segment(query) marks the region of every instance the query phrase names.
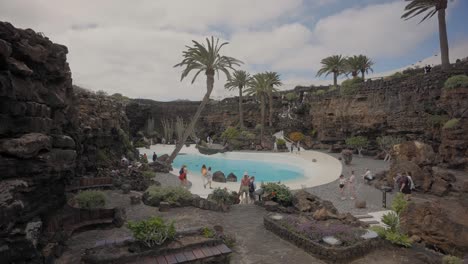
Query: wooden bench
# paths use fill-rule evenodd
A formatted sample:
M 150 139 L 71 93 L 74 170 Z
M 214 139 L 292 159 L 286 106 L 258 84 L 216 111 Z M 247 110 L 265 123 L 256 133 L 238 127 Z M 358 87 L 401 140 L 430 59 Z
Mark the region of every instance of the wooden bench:
M 233 252 L 224 244 L 220 244 L 215 246 L 206 246 L 198 248 L 192 250 L 188 250 L 172 254 L 168 254 L 160 256 L 154 256 L 141 258 L 129 263 L 134 264 L 145 264 L 149 263 L 156 264 L 166 264 L 189 263 L 200 263 L 197 261 L 203 260 L 208 258 L 219 257 L 227 255 Z

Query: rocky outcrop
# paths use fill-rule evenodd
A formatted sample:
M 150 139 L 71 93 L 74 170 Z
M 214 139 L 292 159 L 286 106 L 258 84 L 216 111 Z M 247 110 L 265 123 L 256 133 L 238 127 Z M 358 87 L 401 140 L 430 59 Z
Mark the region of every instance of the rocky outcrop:
M 440 250 L 448 254 L 463 256 L 468 252 L 468 206 L 466 196 L 465 199 L 456 201 L 448 200 L 438 202 L 410 203 L 408 207 L 403 213 L 401 217 L 401 225 L 404 231 L 411 236 L 415 235 L 421 238 L 427 246 Z
M 43 216 L 65 204 L 65 184 L 68 178 L 73 177 L 76 157 L 75 142 L 72 136 L 76 128 L 77 118 L 72 108 L 73 92 L 71 74 L 66 58 L 68 51 L 65 46 L 52 43 L 49 39 L 40 35 L 29 29 L 21 30 L 14 28 L 11 24 L 0 22 L 0 176 L 0 262 L 11 263 L 29 262 L 34 263 L 38 261 L 42 245 L 41 236 L 41 228 L 43 224 Z

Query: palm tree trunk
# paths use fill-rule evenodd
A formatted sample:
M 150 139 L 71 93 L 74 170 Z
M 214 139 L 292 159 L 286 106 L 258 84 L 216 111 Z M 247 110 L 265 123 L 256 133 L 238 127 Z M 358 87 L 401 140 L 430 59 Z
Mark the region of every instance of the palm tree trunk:
M 361 71 L 361 76 L 364 81 L 365 75 L 364 71 Z
M 333 72 L 333 74 L 334 86 L 337 86 L 337 82 L 338 74 L 335 72 Z
M 210 95 L 213 89 L 214 81 L 214 72 L 212 73 L 210 72 L 206 74 L 207 76 L 207 91 L 194 116 L 191 121 L 189 125 L 185 130 L 183 134 L 182 139 L 178 141 L 175 149 L 170 156 L 166 161 L 167 164 L 172 164 L 173 161 L 176 157 L 182 148 L 189 135 L 191 134 L 200 116 L 202 111 L 207 103 L 208 103 Z
M 269 126 L 272 127 L 272 123 L 273 113 L 274 109 L 273 111 L 273 93 L 271 90 L 268 94 L 269 98 Z
M 261 102 L 261 131 L 260 140 L 260 144 L 262 144 L 263 140 L 264 131 L 264 127 L 265 111 L 265 102 L 264 95 L 262 95 L 260 96 Z
M 239 87 L 239 114 L 240 122 L 240 126 L 243 130 L 244 126 L 243 114 L 242 103 L 242 87 Z
M 446 24 L 445 13 L 445 9 L 439 9 L 438 12 L 439 35 L 441 53 L 442 67 L 445 70 L 450 68 L 449 53 L 448 41 Z

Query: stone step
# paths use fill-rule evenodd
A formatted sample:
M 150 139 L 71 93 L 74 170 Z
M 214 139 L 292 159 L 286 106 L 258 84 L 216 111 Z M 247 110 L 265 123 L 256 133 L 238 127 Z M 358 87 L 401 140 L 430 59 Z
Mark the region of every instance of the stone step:
M 376 225 L 380 225 L 380 222 L 379 221 L 373 220 L 368 221 L 360 220 L 361 222 L 372 225 L 375 224 Z
M 366 215 L 354 215 L 354 217 L 358 219 L 363 219 L 372 218 L 374 217 L 368 214 Z

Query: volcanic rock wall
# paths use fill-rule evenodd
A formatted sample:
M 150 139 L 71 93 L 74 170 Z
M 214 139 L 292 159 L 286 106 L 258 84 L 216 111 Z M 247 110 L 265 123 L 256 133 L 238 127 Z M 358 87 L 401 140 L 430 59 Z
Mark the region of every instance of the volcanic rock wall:
M 65 203 L 65 185 L 82 176 L 95 177 L 98 168 L 111 166 L 119 160 L 122 155 L 134 156 L 135 150 L 128 139 L 129 123 L 124 110 L 124 103 L 118 99 L 72 86 L 72 78 L 66 58 L 68 51 L 65 46 L 52 43 L 49 39 L 29 29 L 25 30 L 16 29 L 11 24 L 0 22 L 0 263 L 42 263 L 41 248 L 48 242 L 41 239 L 41 233 L 46 225 L 45 219 Z
M 11 263 L 21 260 L 30 261 L 38 259 L 39 253 L 36 248 L 43 223 L 41 216 L 61 206 L 65 201 L 65 194 L 64 190 L 66 179 L 73 177 L 76 157 L 75 142 L 71 137 L 75 128 L 76 117 L 71 108 L 73 96 L 71 73 L 66 59 L 67 47 L 56 44 L 31 30 L 19 30 L 7 23 L 0 22 L 0 259 L 2 263 Z

